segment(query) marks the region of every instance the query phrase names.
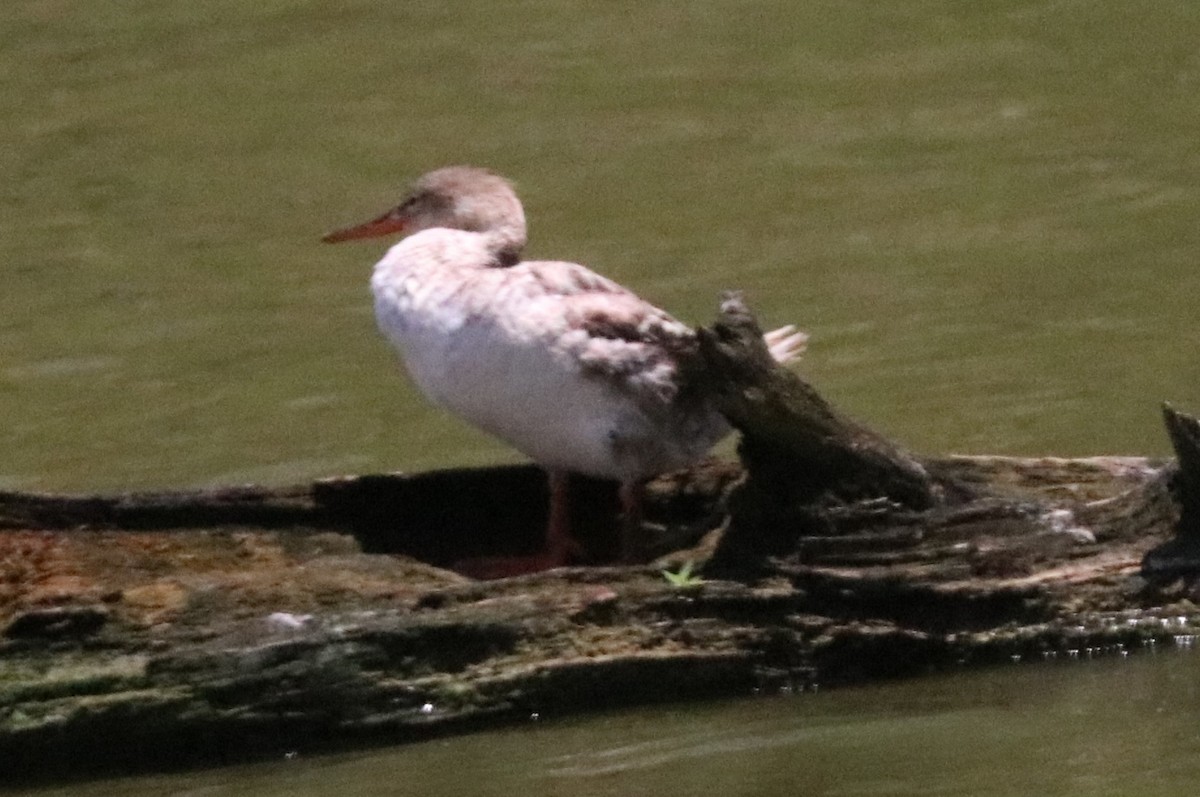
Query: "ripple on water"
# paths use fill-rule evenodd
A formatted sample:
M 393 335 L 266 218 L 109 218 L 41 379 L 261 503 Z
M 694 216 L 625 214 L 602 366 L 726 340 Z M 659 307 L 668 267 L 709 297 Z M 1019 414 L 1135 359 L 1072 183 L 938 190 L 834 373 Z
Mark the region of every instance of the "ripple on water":
M 121 358 L 109 356 L 73 357 L 52 358 L 6 367 L 3 372 L 5 377 L 16 381 L 70 377 L 115 370 L 123 364 Z

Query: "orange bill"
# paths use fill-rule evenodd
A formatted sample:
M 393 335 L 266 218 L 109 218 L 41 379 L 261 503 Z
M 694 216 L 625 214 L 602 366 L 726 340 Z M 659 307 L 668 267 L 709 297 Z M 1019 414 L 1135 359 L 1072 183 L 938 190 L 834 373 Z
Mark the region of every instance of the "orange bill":
M 321 240 L 327 243 L 335 243 L 350 240 L 369 238 L 402 232 L 407 224 L 407 218 L 393 210 L 371 221 L 353 226 L 336 230 L 325 235 Z

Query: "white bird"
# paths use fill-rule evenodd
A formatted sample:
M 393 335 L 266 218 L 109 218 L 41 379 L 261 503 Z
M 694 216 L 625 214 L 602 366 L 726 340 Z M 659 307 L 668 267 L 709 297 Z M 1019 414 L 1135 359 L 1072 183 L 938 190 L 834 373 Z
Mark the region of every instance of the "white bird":
M 379 328 L 397 350 L 414 382 L 430 400 L 518 449 L 548 470 L 551 496 L 545 552 L 484 569 L 502 573 L 543 569 L 568 563 L 574 545 L 568 531 L 567 474 L 573 472 L 618 481 L 627 527 L 638 520 L 642 484 L 651 477 L 696 463 L 731 430 L 696 377 L 700 362 L 696 331 L 616 283 L 574 262 L 520 260 L 527 239 L 523 207 L 509 181 L 485 169 L 455 165 L 428 173 L 418 179 L 402 203 L 374 220 L 332 232 L 322 239 L 328 243 L 392 234 L 406 234 L 376 265 L 371 283 Z M 789 325 L 764 336 L 776 361 L 788 362 L 802 352 L 808 336 Z

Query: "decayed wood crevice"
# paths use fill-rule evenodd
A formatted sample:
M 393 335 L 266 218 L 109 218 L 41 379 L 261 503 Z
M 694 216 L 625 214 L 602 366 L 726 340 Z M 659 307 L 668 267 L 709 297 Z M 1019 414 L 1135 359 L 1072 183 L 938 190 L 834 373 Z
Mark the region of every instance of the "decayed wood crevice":
M 544 522 L 545 481 L 531 466 L 345 478 L 289 487 L 81 497 L 0 493 L 0 757 L 12 774 L 205 762 L 389 740 L 652 700 L 796 689 L 955 665 L 1093 651 L 1137 651 L 1142 644 L 1200 632 L 1200 563 L 1195 528 L 1200 433 L 1195 419 L 1167 409 L 1166 422 L 1179 459 L 917 457 L 838 413 L 801 379 L 768 363 L 751 316 L 734 300 L 703 342 L 726 413 L 742 431 L 744 468 L 717 462 L 657 480 L 649 486 L 648 548 L 700 566 L 704 580 L 669 582 L 656 567 L 609 567 L 617 553 L 617 503 L 611 485 L 580 480 L 574 514 L 591 565 L 490 582 L 474 582 L 442 568 L 463 557 L 533 550 Z

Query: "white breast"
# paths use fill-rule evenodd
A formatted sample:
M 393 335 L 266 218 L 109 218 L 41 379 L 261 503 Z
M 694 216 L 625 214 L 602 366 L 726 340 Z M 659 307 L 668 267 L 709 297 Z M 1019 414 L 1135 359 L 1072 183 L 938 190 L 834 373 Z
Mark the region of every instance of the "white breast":
M 488 253 L 474 234 L 438 229 L 415 234 L 392 248 L 376 268 L 372 282 L 378 326 L 399 351 L 415 383 L 434 402 L 510 444 L 544 466 L 614 479 L 636 479 L 685 465 L 702 456 L 727 430 L 723 420 L 711 410 L 682 418 L 646 410 L 623 387 L 580 362 L 579 329 L 571 327 L 563 298 L 524 268 L 486 268 Z M 618 378 L 660 379 L 663 375 L 628 373 Z

